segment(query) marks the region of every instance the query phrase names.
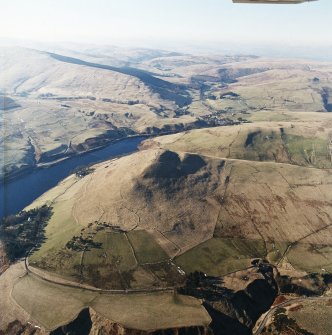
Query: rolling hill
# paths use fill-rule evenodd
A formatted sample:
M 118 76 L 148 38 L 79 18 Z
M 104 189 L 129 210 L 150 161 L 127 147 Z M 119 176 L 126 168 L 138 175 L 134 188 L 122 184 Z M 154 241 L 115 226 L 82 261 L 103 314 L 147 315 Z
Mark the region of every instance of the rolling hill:
M 281 114 L 286 113 L 288 118 L 292 118 L 291 112 L 330 111 L 331 67 L 329 63 L 303 61 L 266 59 L 253 56 L 193 55 L 146 49 L 123 50 L 118 48 L 84 48 L 76 51 L 64 48 L 50 52 L 24 48 L 4 48 L 0 49 L 0 65 L 2 70 L 1 99 L 5 117 L 0 122 L 5 132 L 0 149 L 7 152 L 0 155 L 4 168 L 1 175 L 11 175 L 82 152 L 104 145 L 112 140 L 140 134 L 152 134 L 176 132 L 196 128 L 211 127 L 255 120 L 263 111 L 265 120 L 278 118 L 285 121 Z
M 109 140 L 149 132 L 155 135 L 166 130 L 171 134 L 148 139 L 142 143 L 138 152 L 96 164 L 81 173 L 72 174 L 27 207 L 23 215 L 7 219 L 6 236 L 22 235 L 18 242 L 26 239 L 28 222 L 38 223 L 40 209 L 48 209 L 51 218 L 33 234 L 40 237 L 23 262 L 19 262 L 0 275 L 0 287 L 9 311 L 0 318 L 0 330 L 23 329 L 30 322 L 41 327 L 40 333 L 58 334 L 82 322 L 88 322 L 90 329 L 117 329 L 118 333 L 146 334 L 181 333 L 235 335 L 251 334 L 256 321 L 279 299 L 319 296 L 331 290 L 331 250 L 332 116 L 329 112 L 331 65 L 326 63 L 260 59 L 256 57 L 225 57 L 161 54 L 147 56 L 133 64 L 107 64 L 106 55 L 99 64 L 94 55 L 78 58 L 78 54 L 63 55 L 32 50 L 8 50 L 4 65 L 6 85 L 10 88 L 3 122 L 13 122 L 13 129 L 4 139 L 8 171 L 17 165 L 34 166 L 93 148 L 101 138 Z M 299 310 L 286 309 L 273 314 L 269 324 L 275 331 L 280 325 L 274 321 L 293 315 L 297 323 L 289 322 L 294 330 L 312 329 L 305 319 L 308 299 Z M 25 63 L 18 59 L 26 52 Z M 330 315 L 324 304 L 324 316 Z M 13 228 L 9 222 L 17 220 Z

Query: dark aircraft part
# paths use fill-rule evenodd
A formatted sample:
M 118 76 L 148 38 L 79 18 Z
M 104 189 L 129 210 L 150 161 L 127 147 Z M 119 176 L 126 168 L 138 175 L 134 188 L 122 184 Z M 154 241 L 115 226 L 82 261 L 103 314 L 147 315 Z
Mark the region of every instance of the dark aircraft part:
M 307 2 L 316 1 L 318 0 L 233 0 L 233 3 L 244 3 L 263 4 L 297 4 Z

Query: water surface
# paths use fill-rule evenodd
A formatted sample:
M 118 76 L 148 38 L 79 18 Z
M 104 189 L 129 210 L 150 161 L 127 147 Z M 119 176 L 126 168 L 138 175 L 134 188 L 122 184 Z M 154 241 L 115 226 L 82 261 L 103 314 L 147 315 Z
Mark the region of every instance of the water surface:
M 98 162 L 112 158 L 116 156 L 128 154 L 137 150 L 138 146 L 145 137 L 137 137 L 122 140 L 118 142 L 113 143 L 102 149 L 72 157 L 48 168 L 40 168 L 4 183 L 0 184 L 0 218 L 7 215 L 14 214 L 20 211 L 49 189 L 57 185 L 62 180 L 72 173 L 75 168 Z

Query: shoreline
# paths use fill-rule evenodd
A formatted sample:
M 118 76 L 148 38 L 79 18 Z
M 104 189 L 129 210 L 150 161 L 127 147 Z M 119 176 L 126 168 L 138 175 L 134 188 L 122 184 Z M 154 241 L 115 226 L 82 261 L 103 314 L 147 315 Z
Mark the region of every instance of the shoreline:
M 84 151 L 80 152 L 74 152 L 70 154 L 66 154 L 60 157 L 53 161 L 42 163 L 38 163 L 34 166 L 27 166 L 16 170 L 2 177 L 0 181 L 0 188 L 9 183 L 13 181 L 24 177 L 29 174 L 42 169 L 47 169 L 51 167 L 55 166 L 69 159 L 77 157 L 83 156 L 90 153 L 96 152 L 119 142 L 142 137 L 142 142 L 146 139 L 152 138 L 154 137 L 170 135 L 187 131 L 188 130 L 182 131 L 175 131 L 163 132 L 156 134 L 149 134 L 145 133 L 126 136 L 121 138 L 111 139 L 104 144 L 96 146 Z
M 47 169 L 51 167 L 55 166 L 69 159 L 81 156 L 98 151 L 104 149 L 109 146 L 119 142 L 127 140 L 141 137 L 146 138 L 164 135 L 168 134 L 149 135 L 151 134 L 138 134 L 136 135 L 128 136 L 116 139 L 111 139 L 106 143 L 89 149 L 85 151 L 79 152 L 74 152 L 70 154 L 65 154 L 61 157 L 60 157 L 55 160 L 48 162 L 42 163 L 38 163 L 33 166 L 27 166 L 18 169 L 2 177 L 0 181 L 0 188 L 8 184 L 17 179 L 22 178 L 29 174 L 42 169 Z
M 163 131 L 157 131 L 153 129 L 147 133 L 133 134 L 118 138 L 104 138 L 100 141 L 94 141 L 93 146 L 82 152 L 66 153 L 64 151 L 63 157 L 57 155 L 55 160 L 30 167 L 26 166 L 13 172 L 0 180 L 0 218 L 6 216 L 19 213 L 30 203 L 55 185 L 60 181 L 74 172 L 78 168 L 86 167 L 113 158 L 117 158 L 129 155 L 141 149 L 145 140 L 160 136 L 184 133 L 192 129 L 203 129 L 220 127 L 220 125 L 212 125 L 203 127 L 190 127 L 182 129 L 167 129 Z M 233 123 L 227 123 L 222 126 L 237 125 Z
M 104 139 L 106 138 L 99 139 L 105 143 L 98 145 L 98 141 L 95 146 L 81 152 L 75 152 L 59 155 L 56 159 L 49 162 L 42 163 L 38 163 L 33 166 L 27 166 L 20 168 L 1 177 L 0 182 L 0 188 L 18 178 L 18 179 L 23 177 L 40 169 L 45 169 L 56 165 L 62 162 L 71 158 L 77 157 L 97 151 L 104 149 L 109 146 L 116 143 L 126 140 L 138 138 L 140 137 L 145 138 L 151 138 L 155 137 L 175 134 L 179 133 L 183 133 L 190 130 L 201 129 L 213 128 L 227 126 L 232 126 L 242 124 L 235 122 L 227 122 L 221 125 L 222 124 L 210 125 L 206 124 L 203 126 L 195 126 L 191 125 L 182 129 L 177 129 L 157 132 L 155 133 L 137 133 L 132 135 L 128 135 L 124 137 Z

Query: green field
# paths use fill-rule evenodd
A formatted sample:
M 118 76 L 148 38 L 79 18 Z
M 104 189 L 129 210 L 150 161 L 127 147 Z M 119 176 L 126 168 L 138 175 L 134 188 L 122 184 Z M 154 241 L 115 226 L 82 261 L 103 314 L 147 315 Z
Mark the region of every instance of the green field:
M 82 265 L 82 273 L 84 280 L 94 286 L 112 289 L 124 289 L 130 287 L 130 274 L 137 266 L 136 259 L 124 233 L 114 233 L 103 231 L 99 231 L 94 237 L 93 241 L 101 243 L 101 248 L 92 248 L 84 253 Z
M 297 269 L 302 270 L 307 272 L 332 273 L 332 245 L 323 245 L 311 244 L 299 243 L 291 248 L 287 256 L 290 263 Z
M 158 245 L 153 236 L 144 230 L 134 231 L 127 233 L 113 230 L 110 226 L 105 226 L 96 222 L 84 228 L 77 225 L 81 230 L 75 229 L 75 223 L 64 215 L 62 223 L 62 229 L 59 228 L 61 221 L 59 215 L 64 213 L 60 204 L 56 204 L 57 214 L 48 225 L 46 235 L 46 240 L 41 249 L 36 251 L 29 259 L 30 265 L 55 273 L 64 278 L 74 281 L 83 281 L 90 285 L 107 289 L 116 289 L 143 288 L 154 286 L 172 286 L 183 280 L 174 265 L 168 262 L 169 257 L 163 249 Z M 76 241 L 73 247 L 67 247 L 70 241 Z M 85 241 L 92 241 L 92 244 L 83 244 L 87 242 L 79 242 L 81 238 Z M 63 237 L 63 231 L 67 232 L 67 238 Z
M 84 280 L 92 285 L 109 289 L 123 289 L 148 287 L 155 286 L 160 287 L 176 285 L 182 279 L 175 266 L 168 262 L 169 258 L 163 249 L 157 244 L 152 235 L 145 231 L 141 230 L 127 233 L 100 231 L 94 236 L 93 241 L 101 243 L 101 248 L 94 248 L 84 252 L 82 272 Z
M 155 240 L 152 235 L 150 235 L 147 231 L 141 230 L 132 231 L 127 234 L 128 238 L 130 241 L 135 251 L 136 256 L 140 264 L 151 263 L 155 263 L 167 260 L 169 258 L 166 253 L 158 244 Z
M 75 222 L 71 215 L 71 202 L 66 200 L 60 200 L 53 205 L 53 214 L 45 230 L 45 241 L 37 251 L 36 249 L 29 258 L 30 265 L 36 266 L 51 272 L 55 272 L 61 276 L 70 279 L 76 279 L 80 277 L 81 252 L 77 252 L 66 248 L 66 244 L 74 235 L 79 235 L 82 228 L 83 227 Z
M 251 265 L 251 260 L 254 258 L 265 257 L 266 251 L 264 242 L 259 240 L 255 241 L 236 239 L 213 238 L 176 258 L 175 262 L 187 273 L 196 271 L 200 271 L 209 274 L 207 275 L 221 276 L 236 271 L 241 270 Z
M 97 294 L 85 290 L 66 288 L 68 287 L 57 286 L 35 278 L 29 275 L 24 277 L 18 281 L 13 290 L 12 296 L 17 303 L 30 315 L 31 319 L 45 327 L 47 329 L 52 330 L 60 325 L 68 322 L 75 318 L 82 308 L 88 305 L 92 300 L 96 298 Z
M 102 231 L 96 234 L 93 240 L 102 244 L 100 248 L 94 248 L 90 250 L 85 252 L 83 264 L 86 266 L 90 266 L 94 265 L 98 268 L 102 268 L 107 267 L 113 268 L 118 271 L 127 271 L 137 266 L 136 260 L 132 250 L 124 233 L 113 233 Z
M 289 243 L 285 242 L 267 242 L 266 245 L 268 250 L 267 257 L 266 255 L 267 260 L 273 264 L 275 264 L 279 262 L 279 261 L 282 257 L 287 249 Z
M 331 168 L 331 160 L 329 152 L 328 143 L 328 138 L 307 138 L 303 136 L 289 134 L 285 136 L 285 142 L 293 164 L 300 165 L 305 165 L 314 166 L 318 168 Z

